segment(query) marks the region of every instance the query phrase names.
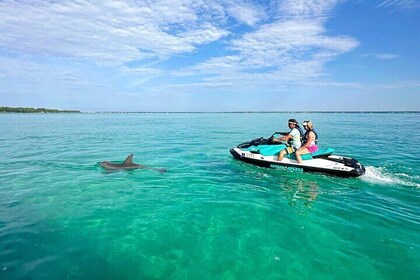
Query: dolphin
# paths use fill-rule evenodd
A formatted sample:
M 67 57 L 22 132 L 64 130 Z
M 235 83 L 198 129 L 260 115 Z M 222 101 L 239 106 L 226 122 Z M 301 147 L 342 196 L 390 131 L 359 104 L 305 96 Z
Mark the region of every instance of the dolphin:
M 157 171 L 161 173 L 163 173 L 167 171 L 166 169 L 158 169 L 144 166 L 144 165 L 133 163 L 132 159 L 134 154 L 130 154 L 125 160 L 123 163 L 115 163 L 107 161 L 103 161 L 99 163 L 101 167 L 105 168 L 107 171 L 120 170 L 142 169 L 149 169 Z

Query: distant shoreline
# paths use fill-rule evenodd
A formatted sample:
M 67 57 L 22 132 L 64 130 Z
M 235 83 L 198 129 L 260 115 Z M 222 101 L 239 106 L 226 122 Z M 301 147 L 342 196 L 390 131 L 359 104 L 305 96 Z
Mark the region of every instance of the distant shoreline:
M 54 109 L 42 108 L 20 107 L 0 107 L 0 113 L 67 113 L 94 114 L 222 114 L 275 114 L 280 113 L 299 114 L 306 113 L 329 114 L 377 114 L 375 113 L 384 114 L 401 114 L 408 113 L 415 114 L 420 113 L 420 111 L 211 111 L 207 112 L 195 111 L 94 111 L 66 110 Z
M 64 110 L 54 109 L 42 108 L 22 107 L 0 107 L 0 113 L 81 113 L 81 111 L 77 110 Z

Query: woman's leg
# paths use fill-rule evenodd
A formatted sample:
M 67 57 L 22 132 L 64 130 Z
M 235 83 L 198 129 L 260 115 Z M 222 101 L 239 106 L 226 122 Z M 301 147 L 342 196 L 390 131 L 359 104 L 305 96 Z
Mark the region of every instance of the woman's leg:
M 286 149 L 282 149 L 284 150 L 281 150 L 279 156 L 278 157 L 278 161 L 281 161 L 285 155 L 286 153 Z
M 306 154 L 310 152 L 307 150 L 309 149 L 305 148 L 304 149 L 296 151 L 295 153 L 298 163 L 301 164 L 302 162 L 301 154 L 302 156 L 302 154 Z

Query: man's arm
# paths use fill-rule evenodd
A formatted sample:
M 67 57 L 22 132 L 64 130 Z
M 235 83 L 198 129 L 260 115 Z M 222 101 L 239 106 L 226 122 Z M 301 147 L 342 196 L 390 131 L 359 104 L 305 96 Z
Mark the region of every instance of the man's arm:
M 281 135 L 285 136 L 290 133 L 288 132 L 276 132 L 272 134 L 281 134 Z
M 292 135 L 290 134 L 288 134 L 284 136 L 279 138 L 275 138 L 273 139 L 275 143 L 276 142 L 283 142 L 288 141 L 291 137 L 292 139 Z

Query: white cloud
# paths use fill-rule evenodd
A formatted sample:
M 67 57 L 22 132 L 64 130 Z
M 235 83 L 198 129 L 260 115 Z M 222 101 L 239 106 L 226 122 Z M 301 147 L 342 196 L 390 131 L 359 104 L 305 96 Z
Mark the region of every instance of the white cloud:
M 12 1 L 0 2 L 0 47 L 26 54 L 56 56 L 92 60 L 100 63 L 115 64 L 152 57 L 163 58 L 178 53 L 195 51 L 197 45 L 208 43 L 226 36 L 228 32 L 210 22 L 213 18 L 223 18 L 224 14 L 220 12 L 217 5 L 210 6 L 203 2 L 185 1 L 155 1 L 149 5 L 147 1 L 100 1 L 94 4 L 81 0 L 82 1 L 50 2 L 28 2 Z
M 102 65 L 117 66 L 117 73 L 107 80 L 124 78 L 124 88 L 152 87 L 148 82 L 158 77 L 167 76 L 171 79 L 161 79 L 156 87 L 170 87 L 170 83 L 175 82 L 174 88 L 197 87 L 226 86 L 251 87 L 259 85 L 281 87 L 285 83 L 302 83 L 308 80 L 326 76 L 324 64 L 339 55 L 355 49 L 359 43 L 356 39 L 341 35 L 330 36 L 325 24 L 339 0 L 285 0 L 261 2 L 246 0 L 228 0 L 224 2 L 217 0 L 163 0 L 155 1 L 139 0 L 115 1 L 107 0 L 94 3 L 84 0 L 59 2 L 29 2 L 12 1 L 0 2 L 0 48 L 34 57 L 55 57 L 90 61 Z M 171 70 L 165 69 L 165 64 L 160 62 L 172 56 L 185 53 L 198 54 L 190 61 L 204 61 L 193 65 L 185 63 L 180 66 L 170 65 Z M 214 53 L 200 53 L 200 46 L 222 40 L 218 49 L 213 48 Z M 61 81 L 76 83 L 75 77 L 61 70 Z M 188 83 L 180 83 L 179 78 L 188 76 Z M 84 75 L 76 75 L 82 85 Z M 106 83 L 104 77 L 99 77 L 100 82 Z
M 310 51 L 311 54 L 316 53 L 317 50 L 327 50 L 339 53 L 349 51 L 357 46 L 358 42 L 352 38 L 343 36 L 339 37 L 331 37 L 324 35 L 325 31 L 322 25 L 318 21 L 300 20 L 289 20 L 287 21 L 280 21 L 275 23 L 264 25 L 258 30 L 254 32 L 246 34 L 241 38 L 232 42 L 232 49 L 236 50 L 249 55 L 257 53 L 261 56 L 266 56 L 267 61 L 264 66 L 278 62 L 276 58 L 282 60 L 304 55 Z
M 337 0 L 285 0 L 281 1 L 279 7 L 281 15 L 286 16 L 297 17 L 302 18 L 306 17 L 309 18 L 313 18 L 324 17 L 328 15 L 338 2 Z
M 205 24 L 204 24 L 198 29 L 189 30 L 189 31 L 181 33 L 178 36 L 185 42 L 195 45 L 199 45 L 209 43 L 217 40 L 229 34 L 229 32 L 225 30 L 220 29 L 208 23 L 207 23 Z
M 359 45 L 358 41 L 348 36 L 330 36 L 326 35 L 326 31 L 321 22 L 314 20 L 294 20 L 280 21 L 263 25 L 256 31 L 245 34 L 241 37 L 230 42 L 230 49 L 237 52 L 237 54 L 223 57 L 212 58 L 196 66 L 186 70 L 185 72 L 198 73 L 208 73 L 219 74 L 224 76 L 230 73 L 233 75 L 243 75 L 244 72 L 258 70 L 265 72 L 264 76 L 267 77 L 267 73 L 274 73 L 279 79 L 296 80 L 301 80 L 306 78 L 317 77 L 323 75 L 323 67 L 326 62 L 343 53 L 351 51 Z
M 229 1 L 226 9 L 228 14 L 240 22 L 248 25 L 253 26 L 263 19 L 265 16 L 265 12 L 263 8 L 256 4 L 246 3 L 238 1 Z
M 341 36 L 332 37 L 327 35 L 323 23 L 325 18 L 335 6 L 338 0 L 293 0 L 273 1 L 265 6 L 248 1 L 230 0 L 222 4 L 214 0 L 195 1 L 191 0 L 164 0 L 149 2 L 145 0 L 139 1 L 101 1 L 93 4 L 85 0 L 78 1 L 54 2 L 43 1 L 39 3 L 12 1 L 0 2 L 0 47 L 26 54 L 64 57 L 89 60 L 102 64 L 116 65 L 144 59 L 162 60 L 175 54 L 195 52 L 198 46 L 217 41 L 231 34 L 225 27 L 228 15 L 239 21 L 257 28 L 229 42 L 229 49 L 239 53 L 221 58 L 211 58 L 200 66 L 202 69 L 215 67 L 230 68 L 234 67 L 238 70 L 255 69 L 263 67 L 278 67 L 292 63 L 306 63 L 314 57 L 319 61 L 319 53 L 323 53 L 330 57 L 351 50 L 357 46 L 357 41 L 349 37 Z M 279 19 L 271 23 L 255 26 L 263 19 L 269 19 L 271 6 L 277 6 Z

